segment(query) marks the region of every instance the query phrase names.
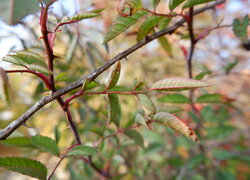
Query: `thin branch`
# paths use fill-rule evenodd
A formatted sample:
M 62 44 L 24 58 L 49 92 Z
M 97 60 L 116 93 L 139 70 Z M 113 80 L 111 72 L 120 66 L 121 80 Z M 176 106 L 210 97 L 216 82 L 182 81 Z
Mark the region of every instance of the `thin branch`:
M 16 120 L 11 123 L 5 128 L 1 131 L 0 132 L 0 140 L 4 140 L 5 139 L 9 136 L 19 127 L 24 123 L 34 114 L 44 106 L 55 99 L 65 94 L 82 86 L 82 85 L 87 78 L 92 81 L 106 70 L 115 63 L 120 60 L 126 57 L 138 49 L 152 41 L 166 34 L 172 34 L 176 29 L 184 24 L 186 20 L 183 18 L 173 25 L 161 31 L 157 32 L 150 36 L 140 41 L 133 46 L 124 51 L 120 53 L 112 59 L 110 60 L 94 72 L 91 74 L 82 78 L 82 79 L 72 83 L 64 88 L 57 91 L 52 94 L 53 95 L 46 96 L 42 98 L 22 115 Z M 216 2 L 212 3 L 209 5 L 194 11 L 194 15 L 199 14 L 212 8 L 219 4 L 223 4 L 225 0 L 217 0 Z
M 31 70 L 7 70 L 4 72 L 9 73 L 30 73 L 35 75 L 41 79 L 42 79 L 46 86 L 46 87 L 50 89 L 50 83 L 48 79 L 44 74 Z
M 57 0 L 54 0 L 45 7 L 44 9 L 44 6 L 41 12 L 41 30 L 45 48 L 48 60 L 48 69 L 53 73 L 49 75 L 50 88 L 51 89 L 53 94 L 56 90 L 55 85 L 53 72 L 54 68 L 53 66 L 54 56 L 55 58 L 53 51 L 53 42 L 49 41 L 49 38 L 48 34 L 50 33 L 47 28 L 48 11 L 49 7 Z M 59 104 L 62 108 L 65 114 L 70 127 L 74 135 L 77 144 L 81 144 L 79 133 L 78 134 L 77 128 L 73 121 L 70 110 L 68 107 L 64 108 L 64 102 L 60 95 L 58 98 L 57 96 L 57 100 Z
M 52 171 L 47 180 L 50 180 L 54 174 L 56 170 L 61 163 L 65 157 L 65 156 L 61 157 L 60 159 Z

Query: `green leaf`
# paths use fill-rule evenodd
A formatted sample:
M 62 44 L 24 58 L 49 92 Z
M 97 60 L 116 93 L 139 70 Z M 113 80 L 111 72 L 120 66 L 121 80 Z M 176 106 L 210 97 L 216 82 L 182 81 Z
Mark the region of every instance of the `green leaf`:
M 158 81 L 153 84 L 151 89 L 154 90 L 174 91 L 178 91 L 185 90 L 194 89 L 202 87 L 206 87 L 209 85 L 201 81 L 190 79 L 175 77 L 173 78 L 169 78 Z
M 64 155 L 69 157 L 84 156 L 90 156 L 95 155 L 97 154 L 97 150 L 89 146 L 82 145 L 78 146 L 77 146 L 73 148 L 68 152 Z
M 4 69 L 0 67 L 0 98 L 4 99 L 7 103 L 10 103 L 10 88 L 9 90 L 10 86 L 8 76 Z
M 22 174 L 42 180 L 46 180 L 47 173 L 47 169 L 46 168 L 41 162 L 34 160 L 26 158 L 16 157 L 3 157 L 5 158 L 0 158 L 0 167 L 2 167 Z
M 138 31 L 137 36 L 137 41 L 139 41 L 143 39 L 145 37 L 152 31 L 155 26 L 157 26 L 161 19 L 163 19 L 163 17 L 160 17 L 155 15 L 153 16 L 149 16 L 141 25 Z
M 173 113 L 177 113 L 182 111 L 185 110 L 178 106 L 166 105 L 164 106 L 157 106 L 157 112 L 164 112 Z
M 237 180 L 238 178 L 233 175 L 229 172 L 224 170 L 223 171 L 219 170 L 218 170 L 215 175 L 215 180 Z
M 120 124 L 121 114 L 121 108 L 119 103 L 119 99 L 117 95 L 115 94 L 108 94 L 108 121 L 109 123 L 113 122 L 119 129 Z
M 157 121 L 167 127 L 169 127 L 173 129 L 178 132 L 187 137 L 195 142 L 198 142 L 198 138 L 194 131 L 185 123 L 180 119 L 178 117 L 166 112 L 159 112 L 155 115 L 154 115 L 153 119 Z
M 169 3 L 169 9 L 172 11 L 173 10 L 178 6 L 186 0 L 170 0 Z
M 118 20 L 117 18 L 116 22 L 105 36 L 104 39 L 103 44 L 107 43 L 108 42 L 113 39 L 121 33 L 143 18 L 145 16 L 149 13 L 145 12 L 147 11 L 139 10 L 131 16 L 127 17 L 118 17 Z
M 239 62 L 239 60 L 235 60 L 234 62 L 229 63 L 226 65 L 224 67 L 226 74 L 229 74 L 232 70 Z
M 113 88 L 117 83 L 119 79 L 121 70 L 121 64 L 119 60 L 116 64 L 116 65 L 111 74 L 108 81 L 107 85 L 106 90 Z
M 149 120 L 151 116 L 156 113 L 156 109 L 154 103 L 152 101 L 147 95 L 143 94 L 137 94 L 138 99 L 143 108 L 144 112 L 147 118 L 148 116 Z
M 9 55 L 5 56 L 3 59 L 4 61 L 9 62 L 13 64 L 23 66 L 31 70 L 32 70 L 46 74 L 50 74 L 51 73 L 48 69 L 47 71 L 47 66 L 42 57 L 36 53 L 27 51 L 16 51 L 18 52 L 13 52 Z
M 233 31 L 236 36 L 243 42 L 247 42 L 248 41 L 247 30 L 249 22 L 249 18 L 247 14 L 242 21 L 239 19 L 234 19 L 232 26 L 233 24 Z
M 31 138 L 25 137 L 12 137 L 14 138 L 9 138 L 3 141 L 2 143 L 5 145 L 19 147 L 25 147 L 32 148 L 30 147 L 34 148 L 34 146 L 31 142 Z
M 94 18 L 95 17 L 100 16 L 100 14 L 92 12 L 85 12 L 87 13 L 79 14 L 78 14 L 70 18 L 66 18 L 62 20 L 62 22 L 75 21 L 80 21 L 86 19 Z
M 11 25 L 13 25 L 21 22 L 22 19 L 26 16 L 30 14 L 33 14 L 40 10 L 39 6 L 38 1 L 34 0 L 1 0 L 0 3 L 0 16 L 4 18 L 2 19 L 7 23 Z
M 203 154 L 197 154 L 199 155 L 192 156 L 188 161 L 186 167 L 187 165 L 187 168 L 189 171 L 192 170 L 202 163 L 206 161 L 206 156 Z
M 203 71 L 205 72 L 202 72 L 197 75 L 196 75 L 194 79 L 199 80 L 203 79 L 205 76 L 211 74 L 211 72 L 207 71 Z
M 143 138 L 141 134 L 135 130 L 129 130 L 131 129 L 127 130 L 124 131 L 125 135 L 127 135 L 130 139 L 134 141 L 136 145 L 141 146 L 139 147 L 144 148 L 144 142 Z
M 166 28 L 172 19 L 173 18 L 165 18 L 161 19 L 158 25 L 159 30 L 162 30 Z
M 87 11 L 90 13 L 95 13 L 99 14 L 100 13 L 107 8 L 100 8 L 98 9 L 94 9 L 96 10 Z
M 190 100 L 185 96 L 181 94 L 167 94 L 169 95 L 165 95 L 158 99 L 160 102 L 171 103 L 183 103 L 181 104 L 186 103 L 190 103 Z
M 165 36 L 161 36 L 161 37 L 157 39 L 163 49 L 167 54 L 172 55 L 172 49 L 171 45 L 168 40 Z
M 138 112 L 135 117 L 135 122 L 139 124 L 147 127 L 146 121 L 142 113 Z
M 215 139 L 217 140 L 225 138 L 231 135 L 232 135 L 232 134 L 235 129 L 235 127 L 227 125 L 221 125 L 217 127 L 210 127 L 206 128 L 207 136 L 208 139 Z
M 42 151 L 49 152 L 53 154 L 54 155 L 59 156 L 60 154 L 59 149 L 55 141 L 51 138 L 43 136 L 37 135 L 32 137 L 32 142 L 31 140 L 32 144 L 33 144 Z
M 58 143 L 61 137 L 61 132 L 59 130 L 58 126 L 55 126 L 54 131 L 55 140 L 58 145 Z
M 204 94 L 206 95 L 199 96 L 196 101 L 198 103 L 224 103 L 224 96 L 221 94 Z
M 156 8 L 160 2 L 162 0 L 151 0 L 151 2 L 154 8 Z
M 209 2 L 210 2 L 215 0 L 187 0 L 184 4 L 182 8 L 184 9 L 185 8 L 189 8 L 194 6 L 197 5 Z

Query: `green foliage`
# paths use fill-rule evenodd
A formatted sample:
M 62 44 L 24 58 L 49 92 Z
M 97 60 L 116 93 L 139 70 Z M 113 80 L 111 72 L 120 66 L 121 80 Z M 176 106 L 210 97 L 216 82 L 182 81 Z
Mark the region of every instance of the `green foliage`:
M 206 95 L 199 96 L 196 101 L 198 103 L 223 103 L 223 98 L 224 96 L 220 94 L 204 94 Z
M 158 25 L 158 23 L 164 18 L 157 16 L 153 15 L 155 16 L 151 16 L 147 17 L 147 18 L 141 25 L 138 31 L 137 36 L 137 41 L 139 41 L 143 39 L 145 37 L 152 31 L 154 27 Z
M 55 141 L 52 139 L 48 137 L 37 135 L 35 136 L 33 136 L 31 140 L 32 144 L 33 144 L 42 151 L 49 152 L 53 154 L 54 155 L 59 156 L 60 154 L 59 149 Z
M 105 44 L 106 43 L 113 39 L 121 33 L 139 21 L 148 14 L 146 11 L 141 10 L 139 11 L 138 11 L 131 16 L 127 17 L 118 17 L 118 18 L 115 23 L 106 35 L 105 35 L 103 43 Z
M 113 122 L 118 128 L 120 126 L 121 112 L 121 108 L 119 102 L 119 97 L 115 94 L 108 94 L 108 121 L 109 123 Z
M 233 31 L 236 36 L 243 42 L 249 41 L 248 40 L 247 30 L 249 23 L 249 19 L 248 15 L 246 15 L 243 20 L 238 19 L 234 19 L 232 26 L 233 24 Z
M 174 113 L 178 113 L 183 111 L 183 109 L 181 107 L 177 106 L 170 105 L 166 105 L 164 106 L 157 106 L 157 112 L 163 112 Z
M 208 86 L 207 84 L 201 81 L 190 79 L 181 78 L 175 77 L 177 78 L 169 78 L 161 80 L 156 82 L 152 85 L 152 89 L 156 90 L 169 91 L 180 91 L 185 90 L 194 89 L 202 87 L 204 87 Z
M 169 3 L 169 9 L 172 10 L 173 10 L 178 6 L 186 0 L 170 0 Z
M 182 8 L 188 8 L 201 4 L 213 1 L 215 0 L 187 0 L 184 4 Z
M 128 129 L 130 130 L 125 130 L 124 133 L 126 135 L 132 140 L 134 141 L 134 143 L 142 148 L 144 148 L 144 140 L 141 134 L 135 130 L 132 130 Z
M 73 148 L 68 152 L 65 155 L 65 156 L 70 157 L 86 156 L 90 156 L 95 155 L 97 154 L 97 150 L 89 146 L 82 145 L 78 145 L 80 146 L 77 146 Z
M 25 67 L 31 70 L 46 74 L 50 74 L 51 73 L 48 69 L 47 71 L 47 66 L 42 57 L 39 55 L 33 52 L 27 51 L 16 51 L 18 52 L 14 52 L 9 55 L 5 56 L 3 59 L 4 61 L 9 62 L 13 64 Z
M 225 65 L 224 67 L 226 74 L 229 74 L 233 69 L 239 62 L 239 60 L 236 60 L 232 62 Z
M 2 167 L 28 176 L 36 178 L 42 180 L 46 180 L 47 173 L 47 169 L 46 168 L 41 162 L 34 160 L 26 158 L 14 157 L 6 157 L 4 158 L 0 158 L 0 167 Z
M 158 38 L 158 40 L 161 46 L 165 51 L 166 53 L 172 55 L 172 50 L 171 45 L 168 41 L 168 40 L 165 36 L 161 36 L 163 37 Z
M 146 117 L 150 119 L 151 116 L 156 113 L 156 109 L 154 103 L 152 101 L 147 95 L 143 94 L 138 94 L 137 96 L 140 103 L 143 108 L 144 112 L 146 116 Z
M 92 12 L 86 12 L 88 13 L 78 14 L 70 18 L 63 19 L 62 22 L 73 21 L 80 21 L 86 19 L 88 19 L 100 16 L 100 14 Z
M 141 125 L 146 126 L 147 126 L 145 119 L 142 113 L 138 112 L 135 117 L 135 122 Z
M 0 98 L 0 109 L 1 129 L 8 124 L 14 125 L 20 114 L 38 107 L 43 107 L 40 100 L 47 103 L 51 97 L 56 98 L 33 117 L 29 124 L 33 129 L 28 129 L 24 126 L 14 130 L 13 136 L 1 142 L 1 153 L 19 154 L 32 157 L 37 156 L 43 160 L 44 156 L 40 156 L 40 151 L 60 157 L 60 160 L 51 158 L 49 163 L 57 165 L 48 171 L 56 174 L 61 172 L 56 170 L 63 159 L 63 173 L 69 174 L 69 179 L 92 179 L 109 178 L 103 176 L 113 176 L 109 179 L 166 179 L 166 173 L 168 179 L 235 179 L 239 177 L 249 179 L 250 174 L 237 172 L 243 166 L 248 171 L 246 164 L 250 162 L 250 158 L 245 155 L 248 149 L 248 140 L 244 133 L 244 122 L 238 123 L 238 119 L 243 119 L 242 115 L 232 101 L 237 100 L 237 104 L 242 104 L 241 99 L 246 99 L 237 83 L 233 85 L 240 97 L 234 97 L 235 93 L 227 90 L 227 80 L 223 81 L 223 88 L 217 91 L 217 75 L 222 75 L 212 70 L 214 60 L 211 56 L 219 53 L 209 53 L 209 59 L 205 61 L 198 59 L 201 53 L 193 57 L 192 68 L 188 67 L 184 69 L 186 62 L 185 57 L 190 53 L 190 49 L 186 45 L 190 39 L 186 22 L 189 18 L 179 17 L 187 12 L 188 8 L 208 2 L 213 0 L 171 0 L 167 1 L 151 0 L 151 5 L 140 0 L 125 0 L 107 3 L 109 7 L 87 11 L 86 10 L 102 6 L 107 4 L 89 0 L 80 7 L 79 11 L 86 12 L 67 17 L 59 17 L 51 13 L 54 7 L 49 7 L 49 17 L 45 18 L 47 27 L 33 27 L 33 22 L 28 18 L 22 26 L 30 32 L 34 32 L 35 43 L 19 38 L 26 50 L 11 52 L 3 60 L 26 69 L 18 70 L 16 66 L 7 66 L 8 71 L 0 67 L 1 97 L 8 97 L 11 89 L 11 107 Z M 30 176 L 41 179 L 46 179 L 47 170 L 40 162 L 24 158 L 0 158 L 0 166 Z M 209 20 L 211 15 L 206 13 L 206 6 L 194 8 L 201 16 L 193 15 L 195 37 L 200 37 L 211 30 L 219 31 L 215 23 Z M 247 30 L 250 18 L 246 16 L 243 20 L 236 19 L 233 24 L 234 33 L 240 38 L 244 45 L 248 43 Z M 241 69 L 244 56 L 231 57 L 225 67 L 220 67 L 225 79 L 232 80 L 230 73 L 238 63 L 237 70 Z M 62 26 L 98 16 L 98 20 L 88 24 L 80 23 L 76 26 Z M 10 10 L 4 7 L 11 5 L 4 0 L 0 5 L 1 14 L 7 12 L 3 16 L 8 17 Z M 196 24 L 200 23 L 201 19 L 209 26 L 216 29 L 204 28 L 199 36 Z M 54 46 L 46 45 L 46 36 L 41 37 L 41 31 L 45 28 L 47 32 L 49 44 L 56 37 Z M 104 28 L 109 27 L 116 13 L 120 16 L 103 38 Z M 28 137 L 33 133 L 54 135 L 55 140 L 44 136 Z M 174 76 L 185 76 L 191 69 L 195 79 L 179 78 Z M 118 36 L 122 37 L 121 42 L 107 43 Z M 165 91 L 182 91 L 189 90 L 181 94 L 175 94 Z M 14 72 L 28 72 L 33 74 L 26 77 L 26 73 L 14 75 Z M 44 0 L 42 5 L 42 9 L 52 1 Z M 38 16 L 33 16 L 32 20 L 39 24 Z M 211 82 L 211 88 L 207 88 L 208 84 L 200 79 Z M 147 44 L 152 40 L 157 40 L 158 44 Z M 197 133 L 201 140 L 201 144 L 195 143 L 198 139 Z M 67 14 L 67 10 L 62 7 L 62 14 Z M 131 32 L 121 34 L 130 28 Z M 240 75 L 245 71 L 239 71 L 236 75 Z M 246 76 L 241 76 L 238 80 L 243 80 Z M 65 150 L 60 152 L 58 145 Z M 195 49 L 199 46 L 194 46 L 194 53 L 198 53 Z M 23 18 L 19 13 L 18 21 Z M 15 37 L 20 36 L 13 30 Z M 79 143 L 79 138 L 86 146 Z M 56 105 L 56 99 L 61 106 Z M 27 118 L 25 113 L 21 118 Z M 217 166 L 211 166 L 215 161 Z M 59 31 L 53 32 L 54 27 Z M 220 38 L 226 37 L 222 33 Z M 208 48 L 201 48 L 201 52 Z M 120 60 L 123 64 L 122 72 Z M 165 7 L 169 6 L 170 12 Z M 209 173 L 209 177 L 204 176 Z
M 160 102 L 171 103 L 179 103 L 183 104 L 186 103 L 190 103 L 190 100 L 185 96 L 181 94 L 167 94 L 169 95 L 165 95 L 160 98 L 159 99 Z
M 151 2 L 154 8 L 156 8 L 160 2 L 162 0 L 151 0 Z

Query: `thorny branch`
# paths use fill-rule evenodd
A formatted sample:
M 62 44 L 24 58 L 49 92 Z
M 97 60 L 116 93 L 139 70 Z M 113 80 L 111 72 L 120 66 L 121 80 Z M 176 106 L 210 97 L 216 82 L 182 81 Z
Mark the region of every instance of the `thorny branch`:
M 16 120 L 11 123 L 5 128 L 1 131 L 0 132 L 0 140 L 3 140 L 10 136 L 14 131 L 24 123 L 34 114 L 38 111 L 44 106 L 50 102 L 65 94 L 82 86 L 83 82 L 87 79 L 91 80 L 92 81 L 106 70 L 115 63 L 120 60 L 126 57 L 138 49 L 152 41 L 162 36 L 167 34 L 171 34 L 179 27 L 183 25 L 183 24 L 187 21 L 183 18 L 178 21 L 178 22 L 171 26 L 165 29 L 155 33 L 152 35 L 140 41 L 133 46 L 122 52 L 117 55 L 102 66 L 94 72 L 87 76 L 86 76 L 79 80 L 72 83 L 64 88 L 61 89 L 56 91 L 51 95 L 46 96 L 42 98 L 29 109 L 21 116 Z M 196 15 L 213 8 L 216 6 L 225 2 L 225 0 L 217 0 L 217 1 L 206 6 L 202 8 L 200 8 L 194 11 L 194 15 Z

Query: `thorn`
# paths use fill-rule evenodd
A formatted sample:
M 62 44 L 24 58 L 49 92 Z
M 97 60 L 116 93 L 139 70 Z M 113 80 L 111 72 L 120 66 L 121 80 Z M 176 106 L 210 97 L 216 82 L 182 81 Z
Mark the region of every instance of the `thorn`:
M 28 126 L 25 121 L 24 123 L 23 121 L 22 125 L 28 128 L 33 128 L 29 126 Z
M 40 40 L 44 38 L 43 36 L 42 36 L 37 39 Z

